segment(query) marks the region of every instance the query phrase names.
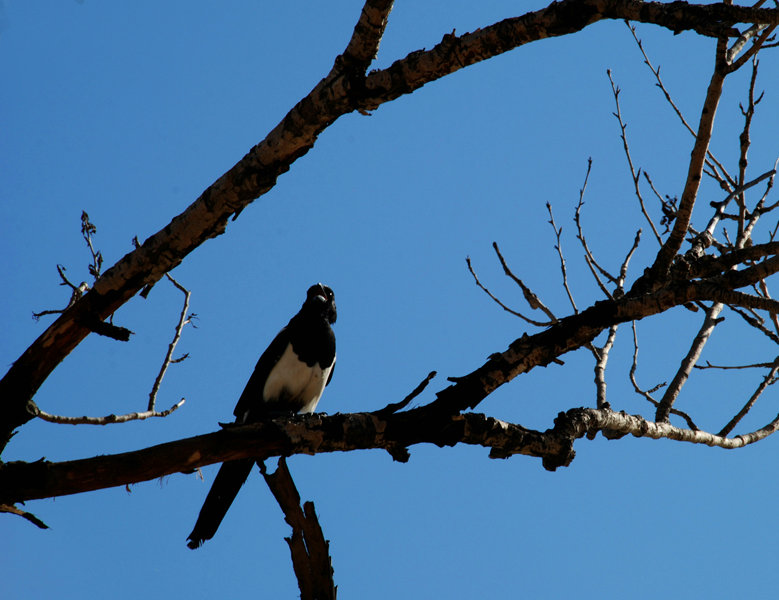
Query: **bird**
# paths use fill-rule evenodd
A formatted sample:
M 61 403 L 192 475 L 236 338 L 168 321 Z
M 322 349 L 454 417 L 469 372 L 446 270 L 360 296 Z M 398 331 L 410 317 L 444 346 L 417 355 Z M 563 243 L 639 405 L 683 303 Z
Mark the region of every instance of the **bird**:
M 317 282 L 307 290 L 306 298 L 300 310 L 276 336 L 260 357 L 234 409 L 235 424 L 240 425 L 261 421 L 284 415 L 314 412 L 325 388 L 332 378 L 336 357 L 335 335 L 330 325 L 335 323 L 337 314 L 333 291 L 330 287 Z M 187 540 L 188 547 L 194 550 L 213 537 L 233 501 L 252 469 L 256 459 L 246 458 L 223 463 L 204 502 L 195 525 Z

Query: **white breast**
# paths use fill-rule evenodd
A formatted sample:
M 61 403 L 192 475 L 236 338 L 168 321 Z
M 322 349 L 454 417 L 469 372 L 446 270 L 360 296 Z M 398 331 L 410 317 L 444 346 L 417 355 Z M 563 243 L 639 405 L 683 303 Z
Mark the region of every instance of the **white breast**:
M 315 410 L 328 379 L 332 367 L 323 369 L 316 363 L 312 368 L 300 361 L 289 345 L 268 377 L 263 390 L 263 400 L 268 403 L 281 405 L 284 409 L 302 413 L 311 413 Z

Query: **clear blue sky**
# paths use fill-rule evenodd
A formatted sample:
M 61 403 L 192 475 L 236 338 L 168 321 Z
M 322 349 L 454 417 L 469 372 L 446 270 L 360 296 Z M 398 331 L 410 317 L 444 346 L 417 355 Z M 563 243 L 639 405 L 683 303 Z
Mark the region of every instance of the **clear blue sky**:
M 187 329 L 178 349 L 191 357 L 170 371 L 159 396 L 163 409 L 185 396 L 186 405 L 169 418 L 101 428 L 30 422 L 11 442 L 3 459 L 64 460 L 123 451 L 211 431 L 230 414 L 260 352 L 301 304 L 307 286 L 319 280 L 333 286 L 338 304 L 338 368 L 319 408 L 329 413 L 375 409 L 404 397 L 431 369 L 440 372 L 420 401 L 446 385 L 445 377 L 467 374 L 530 328 L 493 305 L 474 285 L 464 263 L 470 255 L 483 281 L 515 307 L 521 294 L 503 277 L 490 245 L 497 240 L 513 268 L 560 316 L 569 312 L 544 203 L 550 201 L 563 231 L 572 287 L 581 308 L 600 297 L 584 268 L 571 220 L 589 156 L 594 162 L 583 216 L 591 248 L 614 271 L 642 223 L 620 145 L 606 68 L 619 84 L 635 162 L 649 171 L 662 193 L 680 195 L 692 141 L 665 104 L 623 22 L 601 23 L 577 35 L 536 43 L 455 74 L 365 115 L 344 116 L 220 237 L 198 248 L 174 274 L 191 292 L 198 329 Z M 79 232 L 81 210 L 99 227 L 95 241 L 109 265 L 163 226 L 260 140 L 327 71 L 348 40 L 362 3 L 0 1 L 0 249 L 2 264 L 0 362 L 6 369 L 51 321 L 33 322 L 31 312 L 64 306 L 70 293 L 58 284 L 57 263 L 77 282 L 87 279 L 88 254 Z M 660 440 L 580 441 L 572 467 L 549 474 L 535 458 L 490 461 L 482 447 L 413 447 L 409 464 L 396 464 L 382 451 L 292 458 L 289 465 L 304 499 L 314 500 L 330 545 L 341 598 L 604 597 L 655 598 L 660 588 L 667 597 L 761 597 L 775 581 L 778 544 L 773 533 L 778 437 L 733 453 Z M 215 539 L 193 553 L 184 543 L 217 468 L 208 467 L 205 482 L 192 475 L 26 505 L 52 528 L 44 532 L 15 517 L 0 517 L 0 594 L 5 598 L 295 598 L 298 594 L 284 538 L 289 530 L 263 481 L 254 475 L 243 489 Z M 92 335 L 54 372 L 35 399 L 44 411 L 69 415 L 122 413 L 142 410 L 180 309 L 181 294 L 162 281 L 147 299 L 132 299 L 113 320 L 136 332 L 128 345 Z M 583 352 L 511 382 L 479 407 L 484 413 L 545 430 L 560 410 L 595 403 L 591 357 Z M 376 67 L 433 44 L 455 28 L 458 34 L 519 13 L 517 2 L 400 2 L 393 12 Z M 696 122 L 713 57 L 713 41 L 640 25 L 647 48 L 691 121 Z M 682 309 L 638 327 L 642 345 L 639 378 L 647 387 L 670 378 L 698 319 Z M 760 376 L 697 376 L 680 402 L 704 427 L 719 428 L 747 398 Z M 770 169 L 779 151 L 779 87 L 772 85 L 758 111 L 751 155 L 754 176 Z M 745 74 L 729 82 L 718 119 L 717 154 L 735 172 Z M 626 379 L 633 342 L 625 327 L 608 368 L 609 400 L 616 409 L 652 414 Z M 716 338 L 704 358 L 731 362 L 775 356 L 764 340 L 731 327 Z M 759 427 L 777 412 L 773 390 L 744 428 Z M 779 82 L 775 53 L 763 58 L 761 82 Z M 646 234 L 630 279 L 657 249 Z M 718 189 L 706 183 L 705 201 L 721 199 Z M 703 202 L 697 222 L 709 218 Z

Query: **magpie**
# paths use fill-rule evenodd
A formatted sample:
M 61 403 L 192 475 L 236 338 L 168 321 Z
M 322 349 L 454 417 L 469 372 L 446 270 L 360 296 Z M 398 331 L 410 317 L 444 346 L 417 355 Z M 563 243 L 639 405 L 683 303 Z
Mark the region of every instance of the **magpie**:
M 336 322 L 337 312 L 332 289 L 318 282 L 308 289 L 306 299 L 300 310 L 276 336 L 260 357 L 251 376 L 234 409 L 235 423 L 241 425 L 284 415 L 314 412 L 325 387 L 331 380 L 336 357 L 335 335 L 330 325 Z M 248 458 L 224 462 L 220 468 L 202 507 L 195 525 L 188 537 L 188 547 L 194 550 L 213 537 L 230 506 L 251 471 L 256 460 Z

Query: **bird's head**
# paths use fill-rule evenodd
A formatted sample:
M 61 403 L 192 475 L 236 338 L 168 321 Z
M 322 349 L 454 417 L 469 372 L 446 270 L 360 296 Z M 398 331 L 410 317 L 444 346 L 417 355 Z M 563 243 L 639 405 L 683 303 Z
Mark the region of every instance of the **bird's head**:
M 334 294 L 331 288 L 318 282 L 307 290 L 307 297 L 303 307 L 322 316 L 331 324 L 335 323 L 337 316 Z

